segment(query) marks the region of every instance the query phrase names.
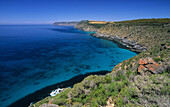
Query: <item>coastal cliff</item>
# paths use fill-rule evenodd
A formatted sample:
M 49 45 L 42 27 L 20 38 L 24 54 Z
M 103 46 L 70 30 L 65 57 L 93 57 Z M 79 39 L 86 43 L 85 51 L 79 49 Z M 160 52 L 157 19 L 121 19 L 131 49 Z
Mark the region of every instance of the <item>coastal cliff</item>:
M 68 88 L 59 94 L 53 97 L 48 97 L 30 106 L 35 107 L 60 106 L 70 107 L 71 106 L 82 107 L 80 106 L 95 107 L 101 106 L 110 107 L 118 107 L 125 106 L 129 107 L 134 106 L 134 107 L 149 106 L 157 106 L 168 107 L 170 104 L 170 71 L 170 57 L 169 59 L 170 51 L 170 19 L 141 19 L 139 20 L 125 21 L 119 22 L 109 23 L 89 23 L 89 20 L 82 21 L 75 26 L 75 28 L 85 31 L 93 31 L 97 32 L 91 36 L 94 36 L 120 42 L 134 51 L 141 52 L 141 53 L 134 57 L 124 61 L 115 66 L 112 70 L 112 72 L 107 74 L 103 76 L 93 75 L 87 77 L 81 82 L 74 85 L 73 88 Z
M 82 21 L 75 26 L 75 28 L 80 29 L 84 31 L 95 31 L 96 33 L 92 35 L 94 36 L 107 39 L 113 41 L 117 41 L 126 46 L 130 48 L 130 50 L 140 52 L 147 51 L 145 50 L 149 49 L 157 44 L 161 42 L 166 42 L 167 39 L 169 39 L 169 30 L 170 24 L 167 23 L 170 23 L 170 19 L 142 19 L 138 20 L 124 21 L 111 23 L 101 24 L 91 24 L 89 20 Z

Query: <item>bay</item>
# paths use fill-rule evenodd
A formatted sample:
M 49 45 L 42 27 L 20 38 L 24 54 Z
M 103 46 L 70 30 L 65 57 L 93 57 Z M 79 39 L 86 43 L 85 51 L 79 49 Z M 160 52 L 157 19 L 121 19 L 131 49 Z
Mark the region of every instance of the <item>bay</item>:
M 124 60 L 128 59 L 136 55 L 136 53 L 126 49 L 120 48 L 115 44 L 113 42 L 93 37 L 87 32 L 81 31 L 74 28 L 74 26 L 64 26 L 42 25 L 1 25 L 0 28 L 0 106 L 5 107 L 29 94 L 48 86 L 61 82 L 68 80 L 71 78 L 81 74 L 84 74 L 92 72 L 107 71 L 111 71 L 113 67 Z

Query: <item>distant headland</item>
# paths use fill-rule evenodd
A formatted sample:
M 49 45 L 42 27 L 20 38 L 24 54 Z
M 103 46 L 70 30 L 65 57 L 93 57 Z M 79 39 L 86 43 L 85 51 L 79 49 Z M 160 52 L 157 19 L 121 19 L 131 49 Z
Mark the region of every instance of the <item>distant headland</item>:
M 78 21 L 73 21 L 69 22 L 54 22 L 53 25 L 70 25 L 74 26 L 78 24 L 80 22 Z

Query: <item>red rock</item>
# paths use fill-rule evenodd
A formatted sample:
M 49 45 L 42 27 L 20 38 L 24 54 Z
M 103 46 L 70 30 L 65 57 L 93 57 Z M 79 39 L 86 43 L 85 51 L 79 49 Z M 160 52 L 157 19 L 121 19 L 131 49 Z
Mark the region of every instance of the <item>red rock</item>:
M 144 64 L 144 63 L 142 59 L 139 59 L 139 63 L 140 65 L 143 64 Z
M 154 62 L 155 66 L 159 67 L 159 66 L 156 62 L 155 64 Z
M 142 65 L 140 65 L 138 69 L 138 72 L 140 72 L 144 70 L 146 68 Z
M 139 64 L 141 65 L 149 63 L 146 61 L 148 60 L 143 59 L 139 59 Z
M 159 69 L 159 65 L 151 58 L 150 57 L 143 59 L 139 59 L 139 63 L 140 65 L 138 69 L 138 72 L 145 71 L 149 71 L 155 74 L 159 72 L 158 69 Z
M 49 101 L 49 104 L 52 104 L 52 101 Z
M 149 64 L 145 66 L 153 73 L 157 73 L 157 71 L 159 67 L 157 63 L 153 63 L 155 64 Z

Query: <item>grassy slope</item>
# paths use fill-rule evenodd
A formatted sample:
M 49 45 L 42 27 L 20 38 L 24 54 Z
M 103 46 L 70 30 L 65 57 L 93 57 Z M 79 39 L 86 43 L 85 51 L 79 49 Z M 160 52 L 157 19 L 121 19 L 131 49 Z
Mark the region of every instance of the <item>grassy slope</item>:
M 169 19 L 156 19 L 158 20 L 150 19 L 146 19 L 144 20 L 140 20 L 119 22 L 115 24 L 106 24 L 101 27 L 94 25 L 93 27 L 101 31 L 105 31 L 106 34 L 111 28 L 110 32 L 115 29 L 119 31 L 116 26 L 128 28 L 125 32 L 131 32 L 128 27 L 135 27 L 132 29 L 138 29 L 145 34 L 148 29 L 153 29 L 148 31 L 149 33 L 144 36 L 139 34 L 140 38 L 144 44 L 147 43 L 148 50 L 145 52 L 140 53 L 140 54 L 122 62 L 113 68 L 112 72 L 104 76 L 89 76 L 82 81 L 81 83 L 75 84 L 73 88 L 69 88 L 62 92 L 58 95 L 53 97 L 48 97 L 34 104 L 37 107 L 41 105 L 50 101 L 55 104 L 62 106 L 82 106 L 97 107 L 101 105 L 104 106 L 108 105 L 110 103 L 116 106 L 163 106 L 165 107 L 169 105 L 170 101 L 170 79 L 169 66 L 170 62 L 169 58 L 170 46 L 170 42 L 168 38 L 170 37 L 169 31 L 170 31 L 169 23 Z M 146 58 L 148 57 L 154 59 L 154 61 L 163 67 L 163 71 L 156 74 L 147 73 L 148 71 L 144 71 L 146 72 L 145 76 L 138 71 L 139 65 L 139 59 Z M 161 41 L 156 41 L 151 37 L 157 37 Z M 152 33 L 156 31 L 158 33 Z M 152 38 L 150 40 L 147 38 Z M 147 29 L 143 29 L 146 27 Z M 138 37 L 135 39 L 139 39 Z M 159 35 L 156 34 L 159 33 Z M 92 25 L 87 25 L 90 26 Z

